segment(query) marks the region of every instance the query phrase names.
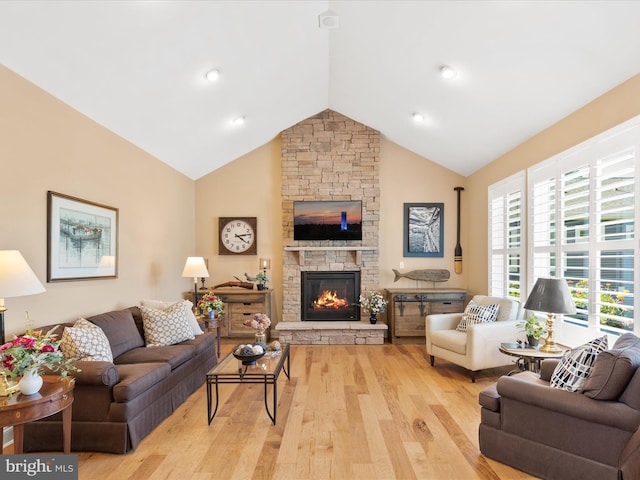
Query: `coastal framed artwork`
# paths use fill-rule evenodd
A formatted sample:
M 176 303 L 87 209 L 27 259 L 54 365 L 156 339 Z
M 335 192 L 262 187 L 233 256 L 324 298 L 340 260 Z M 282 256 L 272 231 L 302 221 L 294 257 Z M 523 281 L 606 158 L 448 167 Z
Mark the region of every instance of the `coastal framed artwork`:
M 117 278 L 118 255 L 117 251 L 118 227 L 118 209 L 104 205 L 55 192 L 49 191 L 47 195 L 47 282 Z
M 404 242 L 403 240 L 404 257 L 443 257 L 444 207 L 444 203 L 404 203 Z

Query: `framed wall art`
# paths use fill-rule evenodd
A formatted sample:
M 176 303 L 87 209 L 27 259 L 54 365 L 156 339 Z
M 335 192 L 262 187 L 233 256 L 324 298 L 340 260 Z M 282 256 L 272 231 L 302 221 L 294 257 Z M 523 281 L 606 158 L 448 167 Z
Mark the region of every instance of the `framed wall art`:
M 118 255 L 117 250 L 118 228 L 118 209 L 55 192 L 49 191 L 47 199 L 48 216 L 47 221 L 47 282 L 117 278 Z
M 404 203 L 404 257 L 443 257 L 444 208 L 444 203 Z

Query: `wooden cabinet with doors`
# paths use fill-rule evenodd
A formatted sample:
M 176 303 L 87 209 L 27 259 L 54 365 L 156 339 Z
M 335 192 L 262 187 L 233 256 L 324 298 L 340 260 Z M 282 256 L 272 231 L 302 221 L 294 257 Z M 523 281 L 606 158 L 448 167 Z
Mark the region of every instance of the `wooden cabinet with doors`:
M 419 289 L 398 289 L 385 289 L 387 301 L 387 319 L 389 331 L 389 341 L 399 343 L 403 340 L 419 340 L 425 338 L 425 317 L 430 314 L 463 312 L 466 304 L 467 291 L 462 289 L 429 288 Z

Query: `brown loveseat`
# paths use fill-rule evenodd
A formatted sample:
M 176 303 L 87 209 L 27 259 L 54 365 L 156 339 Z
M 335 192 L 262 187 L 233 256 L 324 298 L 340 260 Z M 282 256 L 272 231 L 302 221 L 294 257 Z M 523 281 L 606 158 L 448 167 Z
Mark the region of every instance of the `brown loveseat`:
M 542 362 L 540 374 L 526 372 L 503 377 L 480 393 L 481 421 L 479 432 L 480 451 L 486 456 L 545 479 L 578 480 L 631 480 L 640 478 L 640 367 L 640 339 L 631 333 L 620 336 L 611 350 L 606 350 L 597 356 L 590 375 L 580 391 L 574 392 L 549 387 L 549 381 L 558 360 L 547 360 Z
M 166 418 L 197 389 L 205 382 L 205 373 L 217 363 L 213 332 L 196 335 L 194 339 L 168 346 L 146 347 L 141 312 L 137 306 L 126 309 L 104 313 L 86 319 L 102 329 L 109 341 L 114 362 L 81 360 L 74 363 L 82 370 L 72 374 L 76 380 L 72 413 L 72 450 L 124 453 L 135 449 L 141 440 Z M 62 450 L 62 437 L 61 414 L 46 419 L 25 425 L 24 434 L 24 451 L 43 451 Z M 41 327 L 45 331 L 54 326 Z

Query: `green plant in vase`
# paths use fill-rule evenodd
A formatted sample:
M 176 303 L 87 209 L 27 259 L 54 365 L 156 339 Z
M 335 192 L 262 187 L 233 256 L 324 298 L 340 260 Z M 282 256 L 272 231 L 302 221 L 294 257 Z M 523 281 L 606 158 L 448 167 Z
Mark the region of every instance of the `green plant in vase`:
M 527 338 L 527 342 L 530 347 L 537 347 L 539 343 L 539 339 L 548 333 L 547 324 L 546 320 L 538 319 L 533 313 L 529 318 L 515 325 L 523 330 Z

